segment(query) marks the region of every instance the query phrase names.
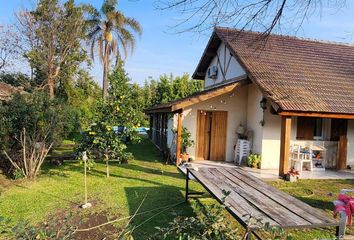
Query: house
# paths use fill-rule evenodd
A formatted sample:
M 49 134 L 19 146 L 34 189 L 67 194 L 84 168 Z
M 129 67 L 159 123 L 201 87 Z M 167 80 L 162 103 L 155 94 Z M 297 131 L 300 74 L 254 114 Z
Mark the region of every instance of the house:
M 259 33 L 219 27 L 214 30 L 192 78 L 204 80 L 205 90 L 167 104 L 158 105 L 146 110 L 150 117 L 150 137 L 155 144 L 162 149 L 180 149 L 181 126 L 186 127 L 191 133 L 195 145 L 186 150 L 195 159 L 204 159 L 230 162 L 234 160 L 234 149 L 238 136 L 238 129 L 245 128 L 251 135 L 251 151 L 262 156 L 261 169 L 279 169 L 279 174 L 284 175 L 290 168 L 291 146 L 314 146 L 325 162 L 325 168 L 345 169 L 347 165 L 354 165 L 354 46 L 346 44 L 304 39 L 289 36 L 271 35 L 265 39 Z M 177 136 L 170 130 L 177 129 Z

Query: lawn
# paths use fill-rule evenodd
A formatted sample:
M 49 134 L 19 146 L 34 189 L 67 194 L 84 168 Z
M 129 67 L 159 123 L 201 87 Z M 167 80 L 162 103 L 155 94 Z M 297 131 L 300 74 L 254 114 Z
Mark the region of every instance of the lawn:
M 93 203 L 93 207 L 88 209 L 81 209 L 77 207 L 82 204 L 84 199 L 82 165 L 74 161 L 66 161 L 62 166 L 56 166 L 46 162 L 41 175 L 36 181 L 9 181 L 0 175 L 0 216 L 10 218 L 14 224 L 22 219 L 26 219 L 32 223 L 42 225 L 47 222 L 56 222 L 60 225 L 65 223 L 79 226 L 79 228 L 85 228 L 134 214 L 138 207 L 142 203 L 139 213 L 168 205 L 182 203 L 177 206 L 171 208 L 141 225 L 144 221 L 159 211 L 149 212 L 135 217 L 130 226 L 139 226 L 133 233 L 134 239 L 146 239 L 156 232 L 155 227 L 164 227 L 178 215 L 189 216 L 195 214 L 190 204 L 183 203 L 185 182 L 184 177 L 177 171 L 175 166 L 167 165 L 162 161 L 159 153 L 147 139 L 143 139 L 142 143 L 129 146 L 129 150 L 134 154 L 136 160 L 132 161 L 128 164 L 120 165 L 116 163 L 111 163 L 110 178 L 106 179 L 104 163 L 97 163 L 91 170 L 88 177 L 89 201 Z M 276 181 L 269 183 L 276 187 L 291 194 L 315 207 L 321 208 L 331 215 L 332 207 L 331 203 L 336 197 L 339 190 L 343 188 L 354 188 L 354 180 L 306 180 L 295 183 L 291 183 L 280 181 Z M 294 231 L 295 239 L 316 239 L 333 237 L 334 229 L 322 229 L 307 231 Z M 128 219 L 103 228 L 102 233 L 90 232 L 92 239 L 99 239 L 106 236 L 110 239 L 115 237 L 126 224 Z M 202 190 L 201 186 L 191 182 L 192 190 Z M 204 198 L 203 203 L 208 204 L 212 200 Z M 88 238 L 83 233 L 82 239 Z

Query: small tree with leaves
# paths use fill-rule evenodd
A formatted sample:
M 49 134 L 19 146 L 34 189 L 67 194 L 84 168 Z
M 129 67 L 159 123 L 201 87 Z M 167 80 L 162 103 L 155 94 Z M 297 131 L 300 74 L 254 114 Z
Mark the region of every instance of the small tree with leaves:
M 90 156 L 95 158 L 100 157 L 106 162 L 106 174 L 109 178 L 109 160 L 116 160 L 120 161 L 122 154 L 126 147 L 122 140 L 122 136 L 117 133 L 117 132 L 113 130 L 113 127 L 109 125 L 104 122 L 99 122 L 91 125 L 85 132 L 80 147 L 80 151 L 84 151 L 86 150 L 89 152 Z
M 139 137 L 135 128 L 139 127 L 143 119 L 143 114 L 139 109 L 138 103 L 133 96 L 134 93 L 133 88 L 128 77 L 121 64 L 119 68 L 112 73 L 109 78 L 111 83 L 111 86 L 109 90 L 109 96 L 105 99 L 99 101 L 96 111 L 95 122 L 88 128 L 84 132 L 81 144 L 80 143 L 79 151 L 88 151 L 91 157 L 102 158 L 106 162 L 107 176 L 109 178 L 109 160 L 116 160 L 120 162 L 127 160 L 127 158 L 131 159 L 131 155 L 126 152 L 125 153 L 127 138 L 134 142 L 139 141 Z M 116 131 L 119 125 L 123 131 Z

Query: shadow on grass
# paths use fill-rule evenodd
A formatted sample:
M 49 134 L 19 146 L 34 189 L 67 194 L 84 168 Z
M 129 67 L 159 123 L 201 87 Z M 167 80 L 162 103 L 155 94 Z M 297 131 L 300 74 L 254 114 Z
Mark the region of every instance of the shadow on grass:
M 114 178 L 112 177 L 126 179 L 131 180 L 138 181 L 150 184 L 152 184 L 160 186 L 166 186 L 166 185 L 158 181 L 155 181 L 144 178 L 140 178 L 136 177 L 128 176 L 121 175 L 110 172 L 110 178 Z M 89 174 L 93 176 L 104 178 L 106 178 L 106 172 L 104 171 L 93 169 L 92 168 Z M 178 190 L 184 190 L 184 188 L 180 187 L 174 187 Z
M 332 201 L 328 201 L 320 199 L 316 199 L 307 197 L 300 197 L 296 196 L 296 198 L 306 203 L 315 208 L 321 209 L 324 210 L 333 211 L 333 205 Z
M 138 165 L 134 164 L 121 164 L 117 166 L 124 169 L 125 169 L 137 171 L 146 173 L 150 174 L 154 174 L 162 176 L 166 176 L 180 179 L 184 178 L 181 174 L 177 172 L 161 171 L 160 169 L 156 169 Z
M 154 209 L 179 204 L 170 208 L 165 208 L 136 216 L 132 221 L 129 226 L 130 229 L 134 229 L 133 234 L 134 239 L 147 239 L 158 232 L 157 227 L 163 228 L 168 226 L 168 223 L 173 221 L 174 218 L 178 216 L 193 216 L 195 215 L 190 205 L 184 201 L 184 196 L 178 187 L 162 185 L 158 187 L 126 187 L 125 191 L 128 203 L 129 210 L 129 214 L 132 215 L 136 212 L 140 204 L 142 203 L 141 207 L 139 211 L 140 212 L 148 211 Z M 143 200 L 146 195 L 145 201 Z
M 160 152 L 151 142 L 146 135 L 141 137 L 141 142 L 137 144 L 132 144 L 132 143 L 127 145 L 127 151 L 131 152 L 134 156 L 135 159 L 139 161 L 158 162 L 164 163 L 166 161 L 164 161 Z
M 70 172 L 83 172 L 83 166 L 79 166 L 74 162 L 70 161 L 72 162 L 64 162 L 64 164 L 62 165 L 55 165 L 51 163 L 47 162 L 44 163 L 41 170 L 41 174 L 51 176 L 55 176 L 69 178 L 70 176 L 69 174 L 65 173 L 65 171 Z
M 80 205 L 80 202 L 77 202 L 73 201 L 67 199 L 69 198 L 64 198 L 62 194 L 60 194 L 56 195 L 51 193 L 39 190 L 38 189 L 38 193 L 40 193 L 40 194 L 48 196 L 52 198 L 61 200 L 75 205 Z M 13 185 L 19 188 L 26 189 L 27 191 L 31 191 L 31 188 L 28 188 L 28 187 L 16 184 Z

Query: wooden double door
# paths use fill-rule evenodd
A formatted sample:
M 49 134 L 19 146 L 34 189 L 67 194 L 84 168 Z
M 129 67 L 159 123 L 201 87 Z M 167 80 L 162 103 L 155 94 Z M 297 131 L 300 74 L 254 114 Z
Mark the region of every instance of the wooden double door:
M 196 155 L 196 160 L 207 160 L 224 161 L 225 159 L 226 146 L 227 124 L 227 111 L 206 111 L 198 110 L 197 122 Z

